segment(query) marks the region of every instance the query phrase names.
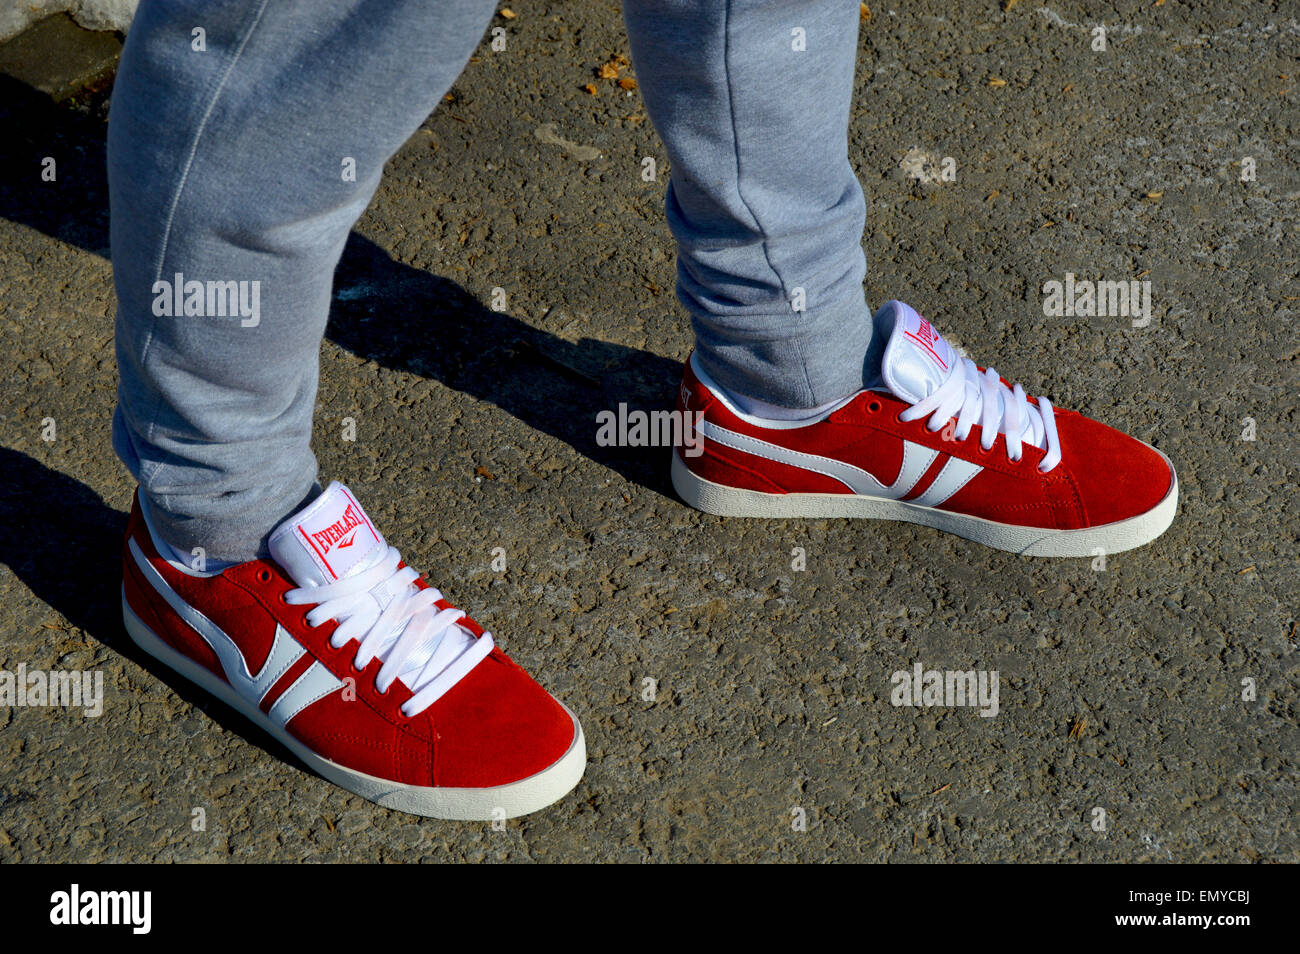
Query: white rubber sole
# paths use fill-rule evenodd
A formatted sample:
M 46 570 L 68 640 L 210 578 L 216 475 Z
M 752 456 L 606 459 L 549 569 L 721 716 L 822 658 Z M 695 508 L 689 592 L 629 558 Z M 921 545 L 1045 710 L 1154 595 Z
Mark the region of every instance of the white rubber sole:
M 898 520 L 934 528 L 1001 550 L 1024 555 L 1058 557 L 1088 557 L 1125 551 L 1146 544 L 1161 535 L 1171 524 L 1177 511 L 1178 489 L 1176 474 L 1168 458 L 1161 455 L 1170 467 L 1171 485 L 1165 497 L 1152 509 L 1134 517 L 1106 525 L 1074 530 L 1058 530 L 1017 526 L 900 501 L 850 493 L 842 494 L 808 493 L 773 494 L 725 486 L 694 475 L 675 449 L 672 456 L 672 483 L 685 503 L 711 514 L 721 516 L 779 518 L 848 518 Z
M 317 755 L 235 692 L 229 685 L 161 640 L 130 608 L 123 589 L 122 600 L 124 624 L 133 641 L 152 656 L 232 707 L 277 739 L 311 769 L 330 782 L 386 808 L 423 816 L 448 820 L 489 821 L 529 814 L 551 805 L 574 789 L 583 775 L 586 764 L 585 740 L 579 720 L 565 707 L 574 725 L 574 739 L 568 751 L 551 766 L 525 779 L 505 785 L 487 788 L 446 788 L 408 785 L 375 777 L 348 768 Z

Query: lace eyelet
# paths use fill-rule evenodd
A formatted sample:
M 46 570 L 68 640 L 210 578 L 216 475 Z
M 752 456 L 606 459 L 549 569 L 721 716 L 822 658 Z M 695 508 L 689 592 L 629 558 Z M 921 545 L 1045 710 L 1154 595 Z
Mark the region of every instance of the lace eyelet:
M 258 571 L 257 578 L 259 583 L 265 585 L 271 582 L 272 576 L 270 570 L 264 567 Z
M 871 413 L 877 413 L 882 409 L 882 405 L 879 401 L 873 400 L 867 404 L 867 410 Z
M 301 619 L 302 624 L 312 629 L 318 628 L 317 626 L 311 623 L 308 618 L 310 614 L 310 609 L 302 614 Z

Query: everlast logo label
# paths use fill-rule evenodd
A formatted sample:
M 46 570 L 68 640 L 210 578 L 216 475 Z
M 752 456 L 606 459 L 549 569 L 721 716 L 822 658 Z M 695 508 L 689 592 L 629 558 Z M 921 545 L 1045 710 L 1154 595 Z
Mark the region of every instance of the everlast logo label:
M 350 504 L 340 519 L 330 526 L 322 530 L 312 533 L 312 537 L 323 552 L 327 552 L 336 545 L 345 546 L 351 546 L 355 539 L 352 532 L 363 523 L 355 505 Z M 344 538 L 349 538 L 345 543 Z
M 917 342 L 934 360 L 942 369 L 947 370 L 947 363 L 938 350 L 938 344 L 941 339 L 927 320 L 922 317 L 919 321 L 919 327 L 917 333 L 907 332 L 908 336 Z

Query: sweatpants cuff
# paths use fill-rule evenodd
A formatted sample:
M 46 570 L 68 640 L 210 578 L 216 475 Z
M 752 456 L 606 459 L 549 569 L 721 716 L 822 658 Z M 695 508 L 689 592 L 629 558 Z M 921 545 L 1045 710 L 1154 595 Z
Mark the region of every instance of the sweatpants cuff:
M 872 319 L 864 297 L 837 306 L 824 306 L 813 311 L 727 318 L 692 314 L 697 360 L 714 381 L 732 392 L 786 408 L 798 409 L 822 406 L 861 390 L 866 379 L 865 360 L 872 338 Z

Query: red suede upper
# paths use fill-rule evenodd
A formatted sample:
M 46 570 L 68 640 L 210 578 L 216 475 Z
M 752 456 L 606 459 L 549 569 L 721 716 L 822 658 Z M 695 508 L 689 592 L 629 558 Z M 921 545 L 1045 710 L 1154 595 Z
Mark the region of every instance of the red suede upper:
M 755 426 L 732 414 L 699 380 L 687 362 L 677 410 L 704 413 L 706 420 L 729 430 L 796 451 L 840 460 L 867 471 L 883 484 L 892 484 L 901 471 L 904 439 L 941 452 L 904 500 L 920 496 L 950 456 L 978 464 L 984 469 L 940 505 L 941 509 L 1016 525 L 1064 530 L 1098 526 L 1141 514 L 1158 504 L 1171 487 L 1171 471 L 1163 456 L 1145 444 L 1075 412 L 1054 408 L 1063 460 L 1046 475 L 1037 470 L 1046 452 L 1025 443 L 1020 461 L 1009 460 L 1004 436 L 1000 434 L 989 452 L 980 447 L 981 428 L 976 425 L 965 440 L 946 439 L 952 428 L 929 432 L 926 418 L 904 423 L 897 416 L 911 405 L 889 394 L 866 391 L 816 425 L 786 429 Z M 702 478 L 727 486 L 770 493 L 813 493 L 852 494 L 851 488 L 831 477 L 705 440 L 703 455 L 691 458 L 677 450 L 690 470 Z
M 355 669 L 356 639 L 335 650 L 329 643 L 334 621 L 312 628 L 304 619 L 313 606 L 284 603 L 283 594 L 296 586 L 274 562 L 257 560 L 231 567 L 215 577 L 198 578 L 182 573 L 157 554 L 136 500 L 128 523 L 127 540 L 134 539 L 147 559 L 179 596 L 227 633 L 243 652 L 250 673 L 257 673 L 268 656 L 277 622 L 307 650 L 307 656 L 277 680 L 259 703 L 263 712 L 316 659 L 346 685 L 304 709 L 287 724 L 288 731 L 318 755 L 357 771 L 409 785 L 486 788 L 522 780 L 550 766 L 567 752 L 575 737 L 574 721 L 554 699 L 497 647 L 433 705 L 409 719 L 399 709 L 413 694 L 399 679 L 381 694 L 374 683 L 382 661 L 374 658 L 362 672 Z M 138 617 L 163 641 L 224 679 L 223 669 L 207 641 L 181 619 L 138 569 L 128 544 L 124 549 L 124 583 L 127 601 Z M 483 629 L 467 618 L 461 622 L 478 636 Z
M 1165 458 L 1146 444 L 1083 415 L 1058 411 L 1056 418 L 1062 449 L 1062 467 L 1066 468 L 1077 484 L 1090 527 L 1118 521 L 1156 506 L 1169 491 L 1172 483 L 1172 472 Z

